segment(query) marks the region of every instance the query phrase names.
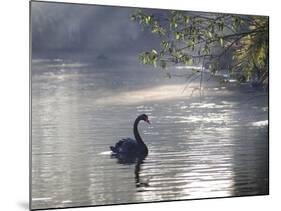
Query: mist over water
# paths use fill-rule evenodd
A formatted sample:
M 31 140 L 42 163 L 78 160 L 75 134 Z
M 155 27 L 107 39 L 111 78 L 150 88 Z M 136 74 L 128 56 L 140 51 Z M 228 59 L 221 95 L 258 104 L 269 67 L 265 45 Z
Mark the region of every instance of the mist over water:
M 38 58 L 32 60 L 32 204 L 32 208 L 64 207 L 173 200 L 263 194 L 268 194 L 268 105 L 266 92 L 257 91 L 249 87 L 223 87 L 214 80 L 207 81 L 207 74 L 204 78 L 204 91 L 200 97 L 198 89 L 199 85 L 197 80 L 187 86 L 185 77 L 173 77 L 169 80 L 163 71 L 139 65 L 135 60 L 125 64 L 114 61 L 112 66 L 103 65 L 110 63 L 110 59 L 100 64 L 82 60 L 55 58 L 44 59 Z M 140 122 L 139 129 L 143 138 L 149 149 L 148 157 L 140 164 L 122 165 L 108 155 L 109 147 L 122 138 L 130 137 L 134 138 L 132 129 L 135 118 L 145 112 L 151 120 L 151 126 Z M 189 70 L 178 68 L 175 72 L 180 74 Z

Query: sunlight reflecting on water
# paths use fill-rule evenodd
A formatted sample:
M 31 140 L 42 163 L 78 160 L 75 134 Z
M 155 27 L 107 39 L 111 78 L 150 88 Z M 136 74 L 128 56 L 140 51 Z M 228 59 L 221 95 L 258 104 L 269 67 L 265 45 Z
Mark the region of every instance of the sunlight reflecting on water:
M 152 101 L 156 101 L 169 100 L 178 99 L 190 95 L 190 93 L 184 92 L 186 93 L 182 93 L 183 88 L 184 90 L 184 85 L 180 84 L 181 85 L 163 85 L 151 88 L 149 88 L 141 90 L 122 92 L 112 96 L 101 98 L 96 101 L 97 104 L 108 105 L 115 104 L 130 105 L 144 103 Z

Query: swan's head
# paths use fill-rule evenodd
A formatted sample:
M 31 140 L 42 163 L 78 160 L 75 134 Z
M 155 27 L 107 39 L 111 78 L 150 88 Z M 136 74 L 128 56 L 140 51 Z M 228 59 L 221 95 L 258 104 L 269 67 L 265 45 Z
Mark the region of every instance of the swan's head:
M 149 125 L 150 123 L 150 122 L 147 115 L 145 114 L 143 114 L 139 116 L 139 119 L 144 121 L 148 123 Z

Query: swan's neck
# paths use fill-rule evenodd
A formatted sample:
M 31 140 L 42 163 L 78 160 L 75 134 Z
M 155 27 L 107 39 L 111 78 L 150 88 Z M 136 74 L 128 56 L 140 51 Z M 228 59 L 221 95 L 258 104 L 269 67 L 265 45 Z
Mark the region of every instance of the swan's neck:
M 138 129 L 138 125 L 140 121 L 141 120 L 137 118 L 134 123 L 134 129 L 133 127 L 134 133 L 134 134 L 136 141 L 140 144 L 144 144 L 144 143 L 141 137 L 140 136 Z

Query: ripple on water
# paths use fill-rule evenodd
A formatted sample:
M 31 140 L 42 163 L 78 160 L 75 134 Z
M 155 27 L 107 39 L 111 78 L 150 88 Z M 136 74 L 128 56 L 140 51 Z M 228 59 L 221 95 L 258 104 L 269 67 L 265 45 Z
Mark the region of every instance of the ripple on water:
M 35 208 L 43 208 L 59 206 L 99 205 L 107 204 L 182 199 L 234 196 L 241 195 L 264 194 L 268 193 L 268 129 L 258 122 L 268 119 L 266 105 L 259 102 L 255 102 L 256 110 L 241 103 L 247 96 L 234 97 L 229 95 L 225 96 L 208 97 L 201 103 L 194 99 L 179 97 L 166 99 L 164 94 L 155 102 L 148 98 L 141 102 L 141 96 L 137 96 L 136 102 L 127 105 L 123 102 L 119 104 L 109 100 L 115 99 L 111 92 L 105 89 L 106 80 L 100 80 L 107 75 L 104 73 L 82 76 L 77 73 L 58 78 L 63 84 L 55 82 L 55 75 L 38 75 L 33 78 L 32 153 L 32 203 Z M 148 113 L 152 125 L 140 124 L 140 131 L 149 149 L 149 155 L 139 166 L 135 164 L 123 165 L 119 163 L 108 154 L 109 146 L 124 137 L 133 137 L 132 126 L 136 113 Z M 97 103 L 100 94 L 104 97 L 104 105 L 102 100 Z M 131 96 L 123 94 L 121 100 L 126 99 Z M 156 87 L 154 94 L 162 89 Z M 144 92 L 129 92 L 138 94 Z

